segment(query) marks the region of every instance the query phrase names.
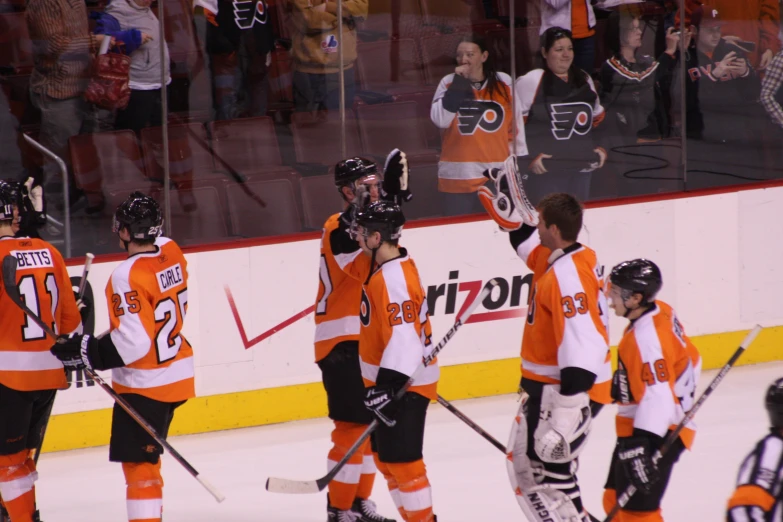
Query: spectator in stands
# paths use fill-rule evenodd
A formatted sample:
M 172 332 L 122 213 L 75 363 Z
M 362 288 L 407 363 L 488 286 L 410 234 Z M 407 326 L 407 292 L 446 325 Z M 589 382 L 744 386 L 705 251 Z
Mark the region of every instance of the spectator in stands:
M 338 110 L 340 105 L 339 74 L 340 68 L 338 48 L 342 44 L 345 87 L 345 106 L 351 108 L 355 90 L 354 65 L 357 55 L 357 39 L 356 26 L 359 21 L 367 17 L 368 9 L 368 0 L 342 0 L 343 28 L 342 41 L 340 41 L 337 12 L 337 0 L 286 0 L 286 5 L 291 19 L 293 70 L 293 87 L 295 110 L 301 111 Z
M 772 122 L 783 130 L 783 107 L 781 103 L 783 100 L 783 92 L 781 92 L 781 86 L 783 86 L 783 51 L 776 54 L 767 69 L 762 82 L 761 91 L 761 102 Z
M 539 0 L 541 4 L 542 23 L 539 35 L 543 35 L 550 27 L 559 27 L 569 30 L 572 35 L 574 62 L 577 69 L 581 69 L 591 74 L 595 67 L 595 34 L 596 18 L 591 0 Z
M 255 0 L 248 2 L 240 2 L 233 0 L 220 0 L 217 4 L 218 12 L 214 13 L 207 11 L 206 48 L 210 58 L 216 114 L 216 120 L 225 120 L 237 118 L 241 115 L 252 116 L 263 116 L 267 113 L 269 86 L 268 74 L 274 42 L 271 19 L 266 0 Z
M 686 24 L 693 24 L 690 18 L 691 14 L 703 4 L 706 10 L 717 9 L 724 23 L 723 34 L 726 40 L 733 40 L 746 50 L 751 66 L 760 70 L 766 69 L 775 54 L 781 49 L 779 36 L 780 26 L 780 0 L 686 0 Z
M 457 66 L 454 73 L 447 75 L 440 81 L 432 102 L 431 119 L 442 131 L 442 150 L 438 171 L 443 215 L 456 215 L 482 212 L 483 208 L 475 192 L 486 182 L 483 171 L 492 167 L 501 167 L 504 161 L 513 151 L 512 103 L 511 98 L 512 79 L 506 74 L 498 71 L 483 39 L 473 34 L 462 38 L 456 50 Z
M 576 67 L 570 30 L 552 26 L 541 36 L 541 52 L 543 59 L 543 68 L 533 70 L 515 81 L 517 133 L 524 136 L 526 147 L 518 147 L 518 151 L 529 155 L 528 159 L 519 161 L 520 167 L 527 163 L 526 191 L 532 203 L 536 204 L 549 193 L 558 192 L 570 193 L 582 201 L 589 198 L 592 172 L 603 167 L 607 157 L 607 152 L 596 143 L 594 128 L 600 124 L 605 115 L 592 79 L 587 72 Z
M 607 45 L 613 54 L 601 67 L 601 102 L 607 113 L 602 130 L 605 145 L 618 154 L 601 177 L 605 183 L 594 183 L 593 195 L 603 191 L 601 196 L 612 197 L 658 191 L 655 187 L 637 180 L 645 178 L 640 175 L 630 178 L 625 178 L 625 173 L 632 170 L 648 168 L 647 175 L 660 178 L 663 173 L 657 170 L 663 164 L 656 158 L 661 156 L 661 148 L 643 148 L 644 144 L 657 141 L 669 135 L 669 88 L 676 63 L 680 37 L 671 26 L 666 31 L 666 49 L 657 60 L 647 55 L 639 55 L 644 27 L 636 8 L 621 7 L 609 16 L 607 30 Z
M 697 8 L 691 15 L 693 43 L 687 56 L 686 101 L 687 109 L 688 163 L 687 188 L 701 188 L 765 179 L 765 130 L 768 123 L 758 99 L 760 91 L 760 79 L 750 64 L 747 50 L 734 39 L 721 38 L 723 24 L 719 10 Z
M 28 0 L 25 17 L 32 42 L 34 67 L 30 80 L 30 91 L 33 105 L 41 111 L 40 143 L 61 158 L 67 157 L 68 139 L 81 131 L 85 119 L 89 118 L 91 109 L 83 97 L 89 78 L 91 61 L 104 37 L 103 35 L 90 35 L 88 27 L 88 18 L 85 3 L 65 0 Z M 49 189 L 59 187 L 61 179 L 58 164 L 47 158 L 44 167 L 43 181 L 49 183 Z M 88 209 L 98 210 L 103 203 L 100 199 L 88 200 Z M 72 200 L 78 199 L 82 194 L 73 187 L 70 192 Z
M 0 173 L 5 176 L 16 178 L 22 175 L 24 168 L 18 142 L 19 135 L 17 131 L 19 126 L 15 116 L 11 113 L 8 99 L 4 90 L 0 89 L 0 128 L 4 129 L 0 134 Z
M 131 93 L 130 100 L 126 108 L 117 111 L 114 127 L 119 130 L 129 129 L 139 134 L 142 128 L 162 125 L 161 89 L 171 81 L 169 70 L 168 49 L 164 42 L 166 56 L 165 65 L 165 75 L 162 79 L 159 39 L 152 35 L 157 35 L 159 22 L 150 7 L 152 0 L 110 0 L 103 13 L 94 13 L 91 17 L 97 19 L 96 34 L 110 34 L 116 41 L 121 42 L 123 51 L 131 56 L 130 85 Z

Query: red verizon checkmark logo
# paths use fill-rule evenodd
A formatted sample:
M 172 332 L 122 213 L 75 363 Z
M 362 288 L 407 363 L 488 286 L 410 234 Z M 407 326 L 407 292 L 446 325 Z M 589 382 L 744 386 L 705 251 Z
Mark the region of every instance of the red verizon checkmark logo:
M 245 348 L 248 349 L 292 324 L 314 311 L 314 305 L 312 305 L 268 330 L 249 340 L 229 287 L 225 286 L 224 288 L 234 319 L 236 323 Z

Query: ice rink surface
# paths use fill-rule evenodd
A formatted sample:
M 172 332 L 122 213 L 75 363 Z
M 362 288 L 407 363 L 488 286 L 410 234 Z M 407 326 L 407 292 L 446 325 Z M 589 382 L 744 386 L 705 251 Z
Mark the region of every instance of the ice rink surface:
M 297 479 L 314 479 L 324 475 L 331 425 L 328 418 L 208 434 L 170 438 L 172 445 L 228 497 L 220 505 L 170 457 L 164 457 L 164 522 L 325 522 L 326 494 L 293 496 L 267 493 L 263 487 L 268 475 Z M 723 520 L 725 503 L 732 491 L 737 469 L 742 459 L 769 428 L 762 400 L 768 384 L 783 374 L 783 362 L 734 368 L 697 415 L 698 431 L 694 451 L 684 455 L 676 467 L 663 506 L 665 521 L 674 522 Z M 524 520 L 510 488 L 502 454 L 446 410 L 437 405 L 431 405 L 428 418 L 424 454 L 433 491 L 435 511 L 442 522 L 503 522 Z M 44 522 L 109 522 L 125 520 L 124 481 L 120 465 L 108 462 L 108 449 L 104 447 L 42 455 L 39 463 L 38 502 Z M 602 519 L 601 497 L 614 440 L 614 406 L 605 408 L 594 423 L 590 441 L 580 460 L 579 477 L 587 509 Z M 457 407 L 505 444 L 517 404 L 515 395 L 454 402 Z M 378 475 L 373 497 L 387 517 L 396 514 L 382 478 Z M 707 386 L 717 372 L 704 372 L 699 389 Z

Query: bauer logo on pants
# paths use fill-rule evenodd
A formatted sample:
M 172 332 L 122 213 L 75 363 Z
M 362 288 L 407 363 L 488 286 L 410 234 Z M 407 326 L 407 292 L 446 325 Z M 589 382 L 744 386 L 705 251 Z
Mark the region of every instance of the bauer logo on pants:
M 581 135 L 586 135 L 591 130 L 593 122 L 593 113 L 592 108 L 588 103 L 582 102 L 573 102 L 571 103 L 550 104 L 550 109 L 552 132 L 554 136 L 557 140 L 567 140 L 571 138 L 574 133 Z

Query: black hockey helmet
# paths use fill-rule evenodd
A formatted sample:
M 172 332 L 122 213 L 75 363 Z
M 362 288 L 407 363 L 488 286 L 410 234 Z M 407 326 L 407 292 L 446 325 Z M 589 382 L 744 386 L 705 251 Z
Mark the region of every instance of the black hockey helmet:
M 116 234 L 123 228 L 127 228 L 132 240 L 149 240 L 160 236 L 162 232 L 163 216 L 159 205 L 154 199 L 136 190 L 122 203 L 118 207 L 115 212 L 113 229 Z
M 402 229 L 405 222 L 405 218 L 399 205 L 389 201 L 379 200 L 368 205 L 362 209 L 357 211 L 355 218 L 356 224 L 372 232 L 377 231 L 381 233 L 381 239 L 384 241 L 395 240 L 401 237 Z
M 360 157 L 354 157 L 343 160 L 336 164 L 334 171 L 334 181 L 338 190 L 344 186 L 352 186 L 357 180 L 370 175 L 380 175 L 376 164 L 371 160 Z
M 765 404 L 770 420 L 771 426 L 777 428 L 783 428 L 783 378 L 780 378 L 770 385 L 766 393 Z
M 13 219 L 13 207 L 17 206 L 19 212 L 21 212 L 21 185 L 19 182 L 10 180 L 0 180 L 0 220 L 9 220 Z
M 611 285 L 632 293 L 638 293 L 642 294 L 642 303 L 650 303 L 654 300 L 662 285 L 662 277 L 661 272 L 657 265 L 651 261 L 646 259 L 640 258 L 618 264 L 612 270 L 609 278 Z

